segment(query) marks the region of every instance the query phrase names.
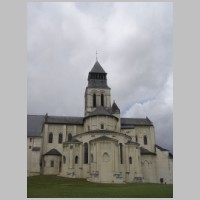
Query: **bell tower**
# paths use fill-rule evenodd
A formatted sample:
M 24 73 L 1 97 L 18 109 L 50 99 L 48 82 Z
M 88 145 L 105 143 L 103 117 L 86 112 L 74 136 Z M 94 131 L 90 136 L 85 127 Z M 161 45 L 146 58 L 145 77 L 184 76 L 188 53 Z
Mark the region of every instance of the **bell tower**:
M 89 113 L 93 112 L 97 107 L 102 106 L 107 110 L 109 110 L 111 107 L 111 102 L 110 89 L 107 84 L 107 74 L 102 67 L 98 61 L 96 59 L 96 61 L 93 67 L 89 73 L 88 76 L 88 84 L 85 91 L 85 116 L 89 115 Z

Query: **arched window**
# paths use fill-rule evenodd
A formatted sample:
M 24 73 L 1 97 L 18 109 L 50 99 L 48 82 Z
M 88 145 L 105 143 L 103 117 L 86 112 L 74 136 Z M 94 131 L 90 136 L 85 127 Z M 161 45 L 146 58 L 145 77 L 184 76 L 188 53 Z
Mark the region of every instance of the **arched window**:
M 123 164 L 123 146 L 121 142 L 120 145 L 120 163 Z
M 96 94 L 93 94 L 93 107 L 96 107 Z
M 48 142 L 49 143 L 53 143 L 53 133 L 49 133 Z
M 101 129 L 104 129 L 104 124 L 101 124 Z
M 68 135 L 68 141 L 72 140 L 72 134 L 70 132 Z
M 147 145 L 147 136 L 144 136 L 144 145 Z
M 59 133 L 58 143 L 61 144 L 63 140 L 63 136 L 62 133 Z
M 66 162 L 66 158 L 67 157 L 63 156 L 63 161 L 64 165 Z
M 75 164 L 78 164 L 78 156 L 75 156 Z
M 52 159 L 51 163 L 51 167 L 54 167 L 54 161 Z
M 86 143 L 84 143 L 84 163 L 87 164 L 88 162 L 88 144 Z
M 132 157 L 129 157 L 129 164 L 132 164 Z
M 135 139 L 136 137 L 136 142 L 138 142 L 138 137 L 136 135 Z
M 105 95 L 101 94 L 101 105 L 104 106 L 104 96 Z

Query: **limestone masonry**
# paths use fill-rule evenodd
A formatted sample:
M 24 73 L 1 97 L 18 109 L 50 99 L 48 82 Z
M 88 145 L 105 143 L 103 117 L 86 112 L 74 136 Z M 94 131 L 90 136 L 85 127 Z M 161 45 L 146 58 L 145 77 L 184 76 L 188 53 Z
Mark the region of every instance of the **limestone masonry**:
M 65 177 L 78 178 L 85 178 L 89 181 L 95 182 L 108 183 L 140 182 L 161 183 L 173 183 L 173 156 L 169 151 L 157 145 L 155 139 L 155 132 L 153 123 L 147 118 L 120 118 L 120 110 L 115 102 L 111 103 L 111 90 L 107 83 L 107 74 L 97 60 L 88 76 L 88 84 L 85 91 L 85 112 L 84 117 L 52 116 L 47 115 L 27 115 L 27 175 L 57 175 Z

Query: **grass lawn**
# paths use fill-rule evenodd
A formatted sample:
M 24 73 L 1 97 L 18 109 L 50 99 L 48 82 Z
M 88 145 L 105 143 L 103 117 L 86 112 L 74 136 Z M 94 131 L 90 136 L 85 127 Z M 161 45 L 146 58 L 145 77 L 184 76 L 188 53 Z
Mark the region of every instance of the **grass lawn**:
M 84 179 L 77 179 L 67 178 L 55 176 L 33 176 L 27 178 L 27 197 L 30 198 L 62 198 L 116 198 L 173 198 L 173 185 L 159 184 L 133 183 L 125 184 L 111 184 L 93 183 L 89 182 Z

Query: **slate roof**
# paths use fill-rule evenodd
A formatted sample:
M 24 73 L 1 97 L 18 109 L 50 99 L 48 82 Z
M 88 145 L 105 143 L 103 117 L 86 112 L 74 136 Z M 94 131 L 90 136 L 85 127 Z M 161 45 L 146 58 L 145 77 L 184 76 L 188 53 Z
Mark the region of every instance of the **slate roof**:
M 101 136 L 90 141 L 99 140 L 107 140 L 118 141 L 118 140 L 108 137 L 104 135 L 102 136 Z
M 90 79 L 88 83 L 87 89 L 88 88 L 105 88 L 110 89 L 110 87 L 108 87 L 107 82 L 106 80 L 91 79 Z
M 42 132 L 43 126 L 44 123 L 57 124 L 80 125 L 84 125 L 83 124 L 84 117 L 78 117 L 60 116 L 56 116 L 32 115 L 27 115 L 27 136 L 30 137 L 40 137 Z M 138 125 L 145 125 L 149 126 L 153 125 L 151 121 L 147 118 L 121 118 L 121 128 L 124 129 L 133 128 Z M 94 116 L 98 116 L 96 115 L 103 116 L 109 116 L 116 117 L 114 116 L 102 106 L 100 106 L 96 108 L 96 110 L 91 113 L 86 117 Z M 97 131 L 101 132 L 105 131 L 108 132 L 108 130 L 99 130 Z M 157 145 L 157 148 L 160 148 L 160 150 L 166 150 L 162 148 Z
M 87 89 L 88 88 L 105 88 L 110 89 L 110 87 L 108 87 L 107 82 L 107 80 L 95 79 L 90 79 L 88 83 Z
M 98 129 L 96 130 L 91 130 L 86 133 L 115 133 L 117 132 L 110 130 Z
M 107 83 L 106 74 L 107 74 L 102 67 L 98 61 L 96 61 L 92 69 L 89 73 L 88 80 L 88 84 L 87 88 L 105 88 L 110 89 L 110 87 L 108 87 Z M 92 74 L 104 74 L 105 79 L 94 78 L 90 78 Z
M 115 102 L 115 100 L 112 105 L 112 109 L 111 107 L 112 111 L 112 113 L 116 113 L 119 112 L 120 114 L 120 109 L 119 108 Z
M 156 155 L 156 153 L 150 151 L 142 147 L 140 148 L 141 152 L 141 155 Z
M 79 125 L 83 125 L 83 117 L 76 117 L 60 116 L 49 116 L 46 118 L 46 122 L 48 123 L 63 124 Z
M 62 155 L 58 150 L 54 148 L 55 149 L 52 149 L 43 155 L 53 155 L 62 156 Z
M 161 147 L 157 145 L 154 146 L 157 147 L 159 150 L 164 151 L 168 151 L 168 150 Z
M 121 125 L 121 129 L 132 129 L 136 127 L 133 125 Z
M 45 116 L 43 115 L 27 115 L 27 136 L 30 137 L 37 137 L 41 136 L 43 125 L 45 120 Z
M 153 126 L 153 123 L 147 118 L 121 118 L 121 126 L 124 127 L 132 125 L 136 126 L 138 125 Z
M 129 141 L 124 144 L 128 144 L 139 145 L 139 143 L 133 141 Z
M 91 71 L 89 72 L 94 73 L 104 73 L 105 74 L 106 73 L 98 61 L 96 61 Z
M 94 111 L 89 114 L 89 116 L 98 116 L 96 115 L 101 116 L 109 116 L 116 117 L 112 115 L 102 106 L 98 106 Z
M 83 143 L 81 142 L 77 139 L 76 138 L 72 138 L 72 139 L 66 142 L 67 143 Z
M 169 158 L 173 159 L 173 154 L 169 152 L 170 151 L 166 149 L 159 146 L 160 145 L 155 145 L 155 147 L 162 151 L 167 151 L 169 154 L 168 153 L 169 157 Z

